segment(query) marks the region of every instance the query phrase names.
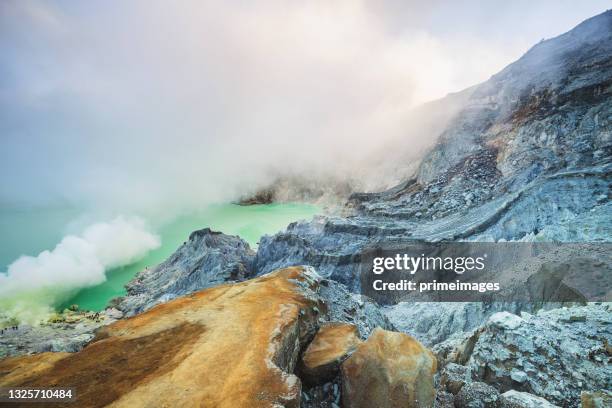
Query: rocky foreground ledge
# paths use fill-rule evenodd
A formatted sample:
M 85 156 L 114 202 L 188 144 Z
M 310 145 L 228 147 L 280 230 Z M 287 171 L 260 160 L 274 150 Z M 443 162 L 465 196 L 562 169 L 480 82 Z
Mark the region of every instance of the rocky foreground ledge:
M 347 292 L 338 283 L 321 278 L 313 268 L 297 266 L 283 269 L 242 282 L 225 284 L 186 295 L 153 307 L 145 312 L 100 328 L 91 342 L 78 352 L 48 352 L 0 360 L 0 387 L 70 387 L 76 390 L 77 400 L 64 405 L 83 407 L 199 406 L 224 407 L 368 407 L 487 407 L 514 408 L 568 406 L 609 407 L 611 382 L 609 371 L 612 338 L 609 305 L 603 304 L 549 310 L 533 315 L 524 313 L 520 316 L 506 312 L 496 313 L 477 329 L 436 344 L 430 350 L 410 335 L 397 331 L 374 304 Z
M 302 363 L 302 353 L 312 342 L 320 328 L 329 320 L 328 304 L 321 294 L 321 278 L 309 267 L 288 268 L 241 283 L 223 285 L 201 291 L 157 306 L 146 312 L 101 328 L 92 342 L 77 353 L 43 353 L 6 359 L 0 362 L 0 387 L 74 387 L 77 395 L 76 407 L 101 407 L 111 404 L 118 407 L 151 406 L 276 407 L 299 407 L 303 399 L 313 402 L 315 398 L 302 391 L 302 380 L 295 374 L 297 365 Z M 434 401 L 433 377 L 436 365 L 433 354 L 407 335 L 376 329 L 368 341 L 362 342 L 358 328 L 354 325 L 351 330 L 359 344 L 353 357 L 343 361 L 353 350 L 347 350 L 334 358 L 341 362 L 345 384 L 356 384 L 343 395 L 345 406 L 382 406 L 374 398 L 382 398 L 394 389 L 404 406 L 417 406 L 417 398 Z M 362 385 L 377 380 L 377 393 L 364 399 Z M 398 358 L 385 361 L 378 347 L 382 343 Z M 334 404 L 340 404 L 340 390 L 331 388 L 325 397 L 334 399 Z M 329 373 L 333 379 L 339 375 L 340 364 Z M 337 348 L 342 349 L 346 339 L 339 335 Z M 313 386 L 321 385 L 311 378 Z

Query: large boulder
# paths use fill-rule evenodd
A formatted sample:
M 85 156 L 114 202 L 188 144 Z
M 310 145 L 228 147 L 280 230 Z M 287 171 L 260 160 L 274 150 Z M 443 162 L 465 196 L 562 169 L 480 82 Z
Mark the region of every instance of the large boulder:
M 328 323 L 321 327 L 303 354 L 299 370 L 300 378 L 307 384 L 312 385 L 321 384 L 333 380 L 337 375 L 339 371 L 340 365 L 357 347 L 362 342 L 359 338 L 359 332 L 356 326 L 350 324 L 340 323 Z
M 341 365 L 342 387 L 342 400 L 345 408 L 376 407 L 382 408 L 409 407 L 425 407 L 433 405 L 435 396 L 433 381 L 433 376 L 436 370 L 436 360 L 433 354 L 415 339 L 403 333 L 391 332 L 380 329 L 375 329 L 366 342 L 359 345 L 356 351 Z
M 191 233 L 187 241 L 182 244 L 170 257 L 160 264 L 142 271 L 126 285 L 127 295 L 114 301 L 114 305 L 129 316 L 142 312 L 157 304 L 169 301 L 177 297 L 220 284 L 247 279 L 252 276 L 252 263 L 255 253 L 246 241 L 237 236 L 228 235 L 205 228 Z
M 117 322 L 102 329 L 92 343 L 78 353 L 46 353 L 0 360 L 0 387 L 70 387 L 78 390 L 75 407 L 100 407 L 112 404 L 116 407 L 160 406 L 269 407 L 300 407 L 301 381 L 293 374 L 300 352 L 317 330 L 319 316 L 318 275 L 308 268 L 292 267 L 245 282 L 214 287 L 159 305 L 140 315 Z

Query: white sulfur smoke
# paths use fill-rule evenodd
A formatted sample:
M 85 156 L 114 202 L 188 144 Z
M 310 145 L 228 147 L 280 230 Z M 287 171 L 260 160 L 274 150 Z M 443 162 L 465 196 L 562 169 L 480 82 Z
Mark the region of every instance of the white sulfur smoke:
M 43 205 L 67 202 L 76 206 L 157 217 L 193 210 L 212 202 L 227 202 L 288 176 L 302 177 L 313 184 L 329 184 L 329 180 L 358 179 L 357 189 L 375 190 L 408 176 L 420 153 L 435 141 L 447 116 L 439 103 L 411 114 L 412 107 L 484 81 L 542 38 L 559 34 L 602 9 L 604 1 L 577 2 L 541 1 L 442 2 L 346 0 L 297 2 L 257 0 L 247 2 L 186 0 L 178 3 L 159 0 L 64 2 L 36 0 L 0 0 L 0 186 L 0 203 Z
M 51 311 L 54 306 L 67 299 L 80 289 L 99 284 L 106 279 L 105 272 L 110 269 L 132 263 L 142 258 L 151 250 L 160 247 L 160 239 L 148 230 L 143 220 L 136 218 L 118 217 L 107 223 L 96 223 L 86 228 L 80 236 L 68 235 L 51 251 L 43 251 L 37 256 L 22 256 L 10 265 L 6 274 L 0 274 L 0 311 L 21 321 L 34 322 Z

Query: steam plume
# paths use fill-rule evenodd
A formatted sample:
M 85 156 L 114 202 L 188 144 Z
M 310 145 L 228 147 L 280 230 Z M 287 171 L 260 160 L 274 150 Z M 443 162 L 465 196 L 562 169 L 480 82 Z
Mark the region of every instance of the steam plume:
M 0 274 L 0 310 L 23 321 L 33 322 L 52 310 L 52 307 L 66 300 L 79 289 L 105 282 L 105 272 L 110 269 L 132 263 L 142 258 L 149 251 L 160 246 L 160 241 L 158 237 L 149 232 L 141 219 L 118 217 L 110 222 L 93 224 L 85 229 L 80 236 L 68 235 L 52 250 L 44 251 L 37 256 L 22 256 L 10 265 L 6 274 Z

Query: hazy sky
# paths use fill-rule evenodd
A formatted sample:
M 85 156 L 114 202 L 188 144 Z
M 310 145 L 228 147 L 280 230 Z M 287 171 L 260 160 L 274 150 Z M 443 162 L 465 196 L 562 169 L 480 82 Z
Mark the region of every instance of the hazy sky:
M 371 147 L 407 132 L 406 113 L 413 106 L 486 80 L 538 41 L 561 34 L 587 18 L 605 11 L 610 1 L 323 1 L 306 2 L 240 1 L 51 1 L 1 0 L 0 11 L 0 203 L 45 203 L 63 200 L 129 212 L 146 212 L 155 209 L 196 207 L 210 201 L 230 199 L 243 190 L 266 182 L 279 172 L 321 174 L 350 172 L 366 158 Z

